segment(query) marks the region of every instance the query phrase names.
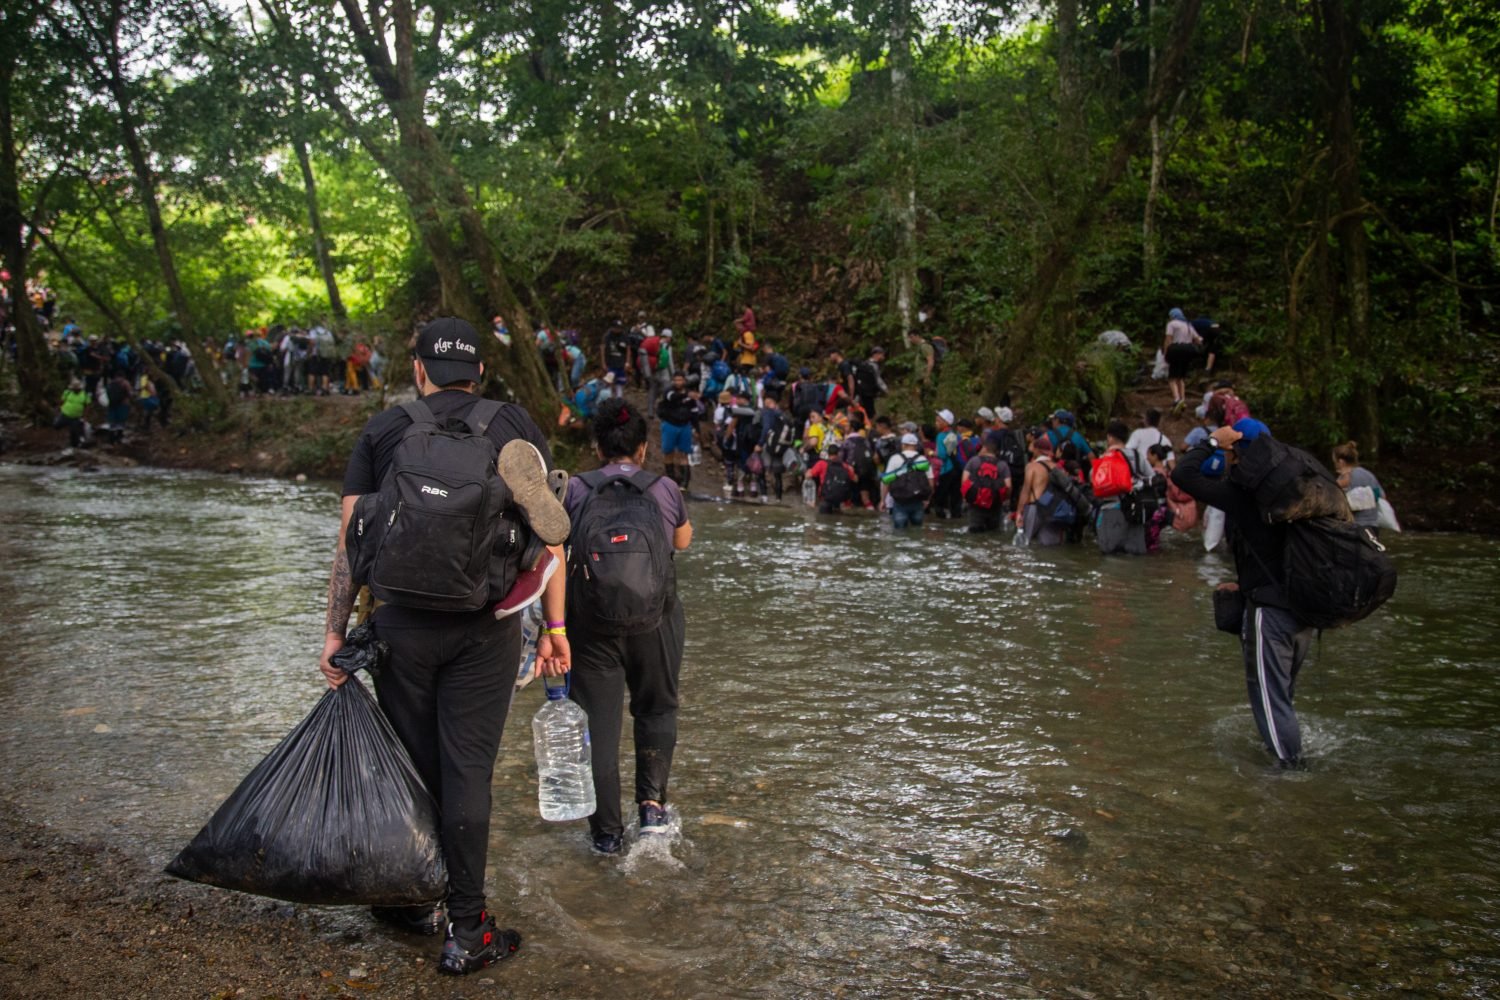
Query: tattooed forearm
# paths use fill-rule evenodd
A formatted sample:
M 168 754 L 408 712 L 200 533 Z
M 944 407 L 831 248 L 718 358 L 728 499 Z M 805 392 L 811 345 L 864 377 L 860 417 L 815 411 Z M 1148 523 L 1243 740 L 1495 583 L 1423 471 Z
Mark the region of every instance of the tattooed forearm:
M 346 632 L 348 622 L 352 609 L 354 596 L 349 562 L 346 550 L 341 546 L 335 555 L 329 582 L 326 633 L 336 635 L 342 639 Z

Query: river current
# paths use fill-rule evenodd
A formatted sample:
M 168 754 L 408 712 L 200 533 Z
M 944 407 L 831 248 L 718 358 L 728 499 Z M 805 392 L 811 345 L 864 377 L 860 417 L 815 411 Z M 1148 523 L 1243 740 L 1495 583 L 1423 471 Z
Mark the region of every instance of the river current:
M 695 503 L 695 544 L 677 563 L 688 626 L 679 745 L 671 786 L 673 837 L 606 860 L 589 854 L 583 825 L 539 820 L 527 722 L 542 700 L 535 687 L 518 693 L 497 765 L 489 881 L 493 908 L 528 935 L 520 961 L 496 975 L 517 995 L 643 997 L 1496 996 L 1500 990 L 1500 672 L 1494 609 L 1500 598 L 1500 543 L 1474 537 L 1406 534 L 1388 539 L 1402 578 L 1395 598 L 1366 623 L 1322 636 L 1298 685 L 1309 770 L 1290 774 L 1270 769 L 1249 717 L 1237 642 L 1211 629 L 1210 586 L 1232 573 L 1227 560 L 1183 539 L 1150 558 L 1100 557 L 1095 549 L 1034 550 L 935 526 L 898 536 L 869 517 L 820 518 L 800 508 Z M 331 486 L 140 470 L 93 472 L 0 467 L 0 595 L 9 625 L 0 670 L 0 796 L 70 835 L 104 839 L 158 867 L 171 858 L 246 773 L 311 707 L 323 689 L 315 664 L 338 501 Z M 374 928 L 352 909 L 329 917 L 363 955 L 425 954 L 429 947 Z M 630 782 L 629 725 L 621 767 Z

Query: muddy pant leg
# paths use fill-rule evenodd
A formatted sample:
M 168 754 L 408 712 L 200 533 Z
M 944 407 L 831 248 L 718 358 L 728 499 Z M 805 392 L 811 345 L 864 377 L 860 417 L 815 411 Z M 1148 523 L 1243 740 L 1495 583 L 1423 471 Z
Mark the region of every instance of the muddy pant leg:
M 636 762 L 635 797 L 637 803 L 645 801 L 666 802 L 668 781 L 677 734 L 678 682 L 684 646 L 684 614 L 682 606 L 674 597 L 671 609 L 653 632 L 627 638 L 626 678 L 629 689 Z
M 570 697 L 587 715 L 590 738 L 592 774 L 596 798 L 596 810 L 589 818 L 591 834 L 620 834 L 623 830 L 620 800 L 620 783 L 618 757 L 623 719 L 622 705 L 626 684 L 624 639 L 618 637 L 600 636 L 573 627 L 571 631 L 572 668 Z
M 1301 757 L 1301 733 L 1293 702 L 1295 682 L 1311 643 L 1312 630 L 1301 626 L 1289 611 L 1250 603 L 1247 608 L 1241 634 L 1249 700 L 1257 727 L 1267 748 L 1281 761 L 1294 762 Z
M 472 921 L 486 908 L 484 881 L 491 813 L 491 785 L 495 758 L 510 705 L 520 651 L 521 636 L 518 618 L 495 620 L 487 609 L 465 614 L 431 613 L 387 605 L 376 611 L 376 634 L 391 645 L 391 660 L 378 681 L 376 696 L 440 808 L 440 837 L 449 870 L 448 912 L 454 921 Z

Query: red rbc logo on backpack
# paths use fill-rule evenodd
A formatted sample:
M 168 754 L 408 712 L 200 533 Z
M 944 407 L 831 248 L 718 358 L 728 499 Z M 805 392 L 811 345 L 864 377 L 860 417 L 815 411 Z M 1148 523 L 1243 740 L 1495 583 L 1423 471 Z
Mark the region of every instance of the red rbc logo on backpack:
M 613 535 L 610 540 L 612 544 L 620 544 L 628 541 L 630 539 L 628 534 Z

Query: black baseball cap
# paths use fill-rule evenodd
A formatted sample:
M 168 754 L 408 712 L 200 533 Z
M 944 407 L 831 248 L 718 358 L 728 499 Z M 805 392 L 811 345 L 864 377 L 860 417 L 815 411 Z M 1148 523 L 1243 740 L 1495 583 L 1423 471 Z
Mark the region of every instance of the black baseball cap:
M 415 354 L 422 362 L 431 383 L 439 387 L 462 382 L 480 382 L 480 340 L 475 330 L 468 322 L 456 317 L 443 317 L 430 322 L 421 328 L 416 341 Z

